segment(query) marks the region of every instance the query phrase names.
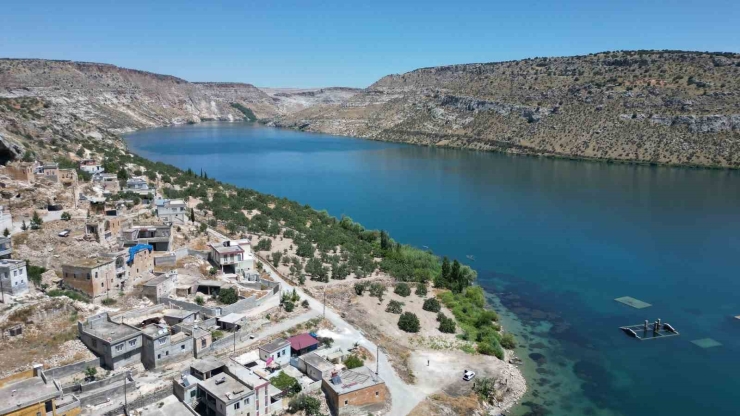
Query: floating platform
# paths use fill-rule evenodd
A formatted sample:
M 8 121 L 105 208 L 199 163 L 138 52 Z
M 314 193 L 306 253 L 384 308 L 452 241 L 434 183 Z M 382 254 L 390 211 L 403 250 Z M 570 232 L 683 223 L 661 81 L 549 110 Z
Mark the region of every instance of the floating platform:
M 702 348 L 710 348 L 722 346 L 723 344 L 713 339 L 709 338 L 703 338 L 705 339 L 701 339 L 690 341 L 694 344 Z
M 649 329 L 645 330 L 645 324 L 641 323 L 643 324 L 624 326 L 619 329 L 629 336 L 637 339 L 642 341 L 656 339 L 660 338 L 664 338 L 681 335 L 676 331 L 670 331 L 666 329 L 662 329 L 657 332 L 653 331 L 652 325 L 649 325 Z
M 643 309 L 652 306 L 652 305 L 648 303 L 634 298 L 629 296 L 625 296 L 619 298 L 613 299 L 618 302 L 619 302 L 637 309 Z

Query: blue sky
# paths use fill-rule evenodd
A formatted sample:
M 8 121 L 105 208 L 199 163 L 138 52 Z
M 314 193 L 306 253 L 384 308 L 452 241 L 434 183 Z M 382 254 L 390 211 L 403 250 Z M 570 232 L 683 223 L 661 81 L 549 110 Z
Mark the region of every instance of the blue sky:
M 239 1 L 235 2 L 187 1 L 89 1 L 27 0 L 6 2 L 0 9 L 0 57 L 64 59 L 101 62 L 177 76 L 192 81 L 232 81 L 272 87 L 367 86 L 384 75 L 430 66 L 459 63 L 500 61 L 538 56 L 561 56 L 622 49 L 672 49 L 740 52 L 740 0 L 609 1 L 587 0 L 557 1 L 367 1 Z

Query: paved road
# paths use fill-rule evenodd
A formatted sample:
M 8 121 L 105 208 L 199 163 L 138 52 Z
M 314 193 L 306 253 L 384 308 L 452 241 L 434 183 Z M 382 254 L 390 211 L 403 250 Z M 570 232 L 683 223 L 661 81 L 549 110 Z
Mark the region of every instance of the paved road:
M 391 365 L 386 354 L 381 350 L 377 358 L 379 362 L 379 375 L 385 382 L 391 394 L 392 400 L 392 406 L 389 415 L 407 415 L 419 403 L 426 398 L 425 393 L 414 387 L 407 384 L 400 378 Z M 373 353 L 377 352 L 377 346 L 369 340 L 358 330 L 347 322 L 338 314 L 330 308 L 326 308 L 326 317 L 335 327 L 340 336 L 335 339 L 335 344 L 345 349 L 353 348 L 355 341 Z M 282 290 L 291 290 L 295 288 L 298 294 L 303 298 L 308 300 L 310 309 L 320 314 L 324 311 L 324 304 L 307 295 L 301 288 L 290 285 L 269 266 L 262 262 L 264 267 L 276 281 L 281 282 Z
M 426 394 L 418 389 L 405 383 L 397 374 L 390 363 L 386 354 L 380 351 L 377 357 L 380 377 L 384 380 L 392 398 L 392 405 L 389 415 L 407 415 L 417 405 L 426 398 Z M 335 327 L 340 336 L 335 339 L 335 344 L 345 349 L 353 348 L 355 342 L 372 352 L 377 351 L 377 346 L 366 338 L 362 333 L 343 319 L 340 315 L 326 307 L 326 317 Z M 263 265 L 263 269 L 267 271 L 273 279 L 281 283 L 283 291 L 295 289 L 301 297 L 308 300 L 310 308 L 314 313 L 310 317 L 303 320 L 304 321 L 323 313 L 324 305 L 304 292 L 301 288 L 290 285 L 270 266 L 264 262 L 260 261 Z M 287 329 L 301 321 L 290 322 L 307 315 L 305 314 L 295 318 L 282 322 L 260 333 L 262 337 L 278 333 Z M 229 238 L 209 227 L 208 232 L 215 237 L 225 241 Z M 247 344 L 237 346 L 241 350 Z

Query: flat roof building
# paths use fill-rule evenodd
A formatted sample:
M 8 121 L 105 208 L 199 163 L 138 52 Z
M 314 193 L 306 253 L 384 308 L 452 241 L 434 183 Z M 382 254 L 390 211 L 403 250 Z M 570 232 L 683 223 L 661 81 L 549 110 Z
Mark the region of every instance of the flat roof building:
M 328 404 L 334 414 L 339 415 L 368 413 L 383 408 L 387 395 L 387 390 L 383 380 L 368 368 L 363 366 L 352 370 L 346 369 L 340 373 L 335 372 L 328 378 L 323 378 L 322 388 L 326 394 Z
M 117 281 L 116 277 L 115 258 L 96 257 L 90 258 L 78 259 L 72 262 L 62 265 L 62 277 L 64 284 L 72 288 L 85 294 L 93 299 L 123 290 L 122 281 Z
M 142 340 L 142 332 L 136 328 L 123 323 L 118 323 L 111 321 L 107 312 L 89 317 L 85 322 L 78 322 L 79 339 L 96 355 L 101 358 L 101 366 L 108 369 L 114 370 L 126 365 L 135 364 L 141 362 Z
M 20 295 L 28 292 L 29 287 L 28 280 L 28 276 L 26 268 L 26 262 L 22 260 L 1 259 L 0 262 L 0 290 L 3 294 Z

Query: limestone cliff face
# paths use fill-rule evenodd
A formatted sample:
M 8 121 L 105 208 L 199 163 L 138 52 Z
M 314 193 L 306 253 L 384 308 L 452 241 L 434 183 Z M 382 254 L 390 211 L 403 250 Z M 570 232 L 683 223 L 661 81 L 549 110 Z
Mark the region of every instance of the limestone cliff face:
M 192 83 L 175 77 L 122 68 L 104 64 L 63 61 L 1 59 L 0 64 L 0 98 L 41 98 L 47 105 L 47 113 L 54 113 L 60 119 L 75 117 L 97 126 L 116 132 L 125 132 L 137 129 L 208 120 L 241 120 L 245 115 L 231 105 L 238 104 L 250 109 L 259 117 L 275 116 L 279 113 L 273 99 L 252 85 L 236 83 Z
M 555 58 L 537 58 L 518 61 L 425 68 L 398 75 L 389 75 L 341 103 L 316 106 L 273 118 L 272 125 L 382 140 L 531 154 L 669 164 L 740 168 L 740 55 L 666 51 L 602 52 L 586 56 Z

